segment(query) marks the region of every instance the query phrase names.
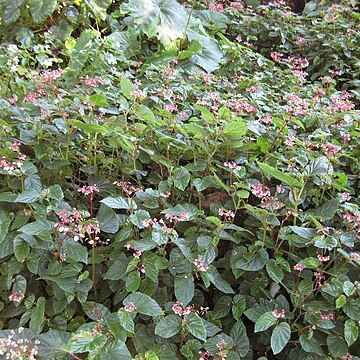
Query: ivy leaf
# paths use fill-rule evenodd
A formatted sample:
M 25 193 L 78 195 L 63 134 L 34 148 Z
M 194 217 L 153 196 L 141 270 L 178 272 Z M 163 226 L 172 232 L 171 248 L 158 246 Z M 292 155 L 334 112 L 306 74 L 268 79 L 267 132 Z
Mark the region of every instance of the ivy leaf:
M 128 305 L 132 302 L 136 307 L 136 311 L 139 313 L 146 315 L 153 316 L 163 315 L 163 312 L 161 308 L 155 300 L 154 300 L 149 296 L 145 294 L 138 292 L 134 292 L 136 293 L 131 294 L 125 298 L 123 302 L 124 306 Z
M 194 289 L 195 291 L 194 280 L 192 274 L 182 274 L 176 276 L 174 282 L 175 298 L 181 302 L 183 306 L 185 306 L 191 301 L 194 296 Z
M 35 23 L 39 23 L 45 21 L 54 11 L 57 5 L 57 0 L 31 0 L 29 3 L 29 7 L 30 13 L 32 18 Z
M 90 103 L 95 106 L 102 107 L 106 107 L 109 105 L 107 101 L 106 96 L 102 93 L 95 93 L 97 94 L 92 94 L 89 98 Z
M 281 352 L 284 348 L 290 339 L 291 333 L 291 329 L 288 323 L 284 322 L 282 322 L 274 328 L 271 337 L 271 348 L 274 354 L 275 355 Z
M 271 327 L 272 326 L 276 323 L 277 319 L 272 313 L 272 311 L 267 311 L 267 312 L 263 314 L 256 320 L 255 325 L 255 333 L 257 332 L 264 331 Z
M 114 211 L 111 208 L 104 204 L 101 204 L 98 212 L 96 217 L 99 223 L 100 229 L 102 231 L 111 234 L 118 232 L 120 224 L 120 222 Z
M 175 335 L 180 331 L 181 319 L 179 316 L 175 315 L 169 315 L 164 318 L 158 323 L 157 324 L 155 328 L 155 334 L 156 334 L 164 338 L 170 338 Z
M 242 270 L 251 271 L 258 271 L 262 269 L 265 265 L 269 259 L 269 256 L 266 250 L 263 248 L 252 254 L 251 253 L 247 253 L 246 255 L 236 262 L 236 267 Z
M 184 320 L 186 321 L 186 327 L 189 332 L 194 336 L 199 339 L 203 341 L 205 341 L 207 336 L 206 329 L 205 325 L 202 318 L 201 318 L 197 315 L 192 312 L 184 316 Z

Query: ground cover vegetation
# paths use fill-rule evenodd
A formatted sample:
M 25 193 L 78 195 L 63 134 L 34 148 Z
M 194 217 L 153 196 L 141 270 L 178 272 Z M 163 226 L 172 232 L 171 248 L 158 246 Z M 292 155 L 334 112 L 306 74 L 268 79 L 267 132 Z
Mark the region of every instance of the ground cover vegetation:
M 359 176 L 360 18 L 357 1 L 308 2 L 301 14 L 292 11 L 291 4 L 229 1 L 188 3 L 171 0 L 66 0 L 1 0 L 0 5 L 0 77 L 0 147 L 0 357 L 6 359 L 146 359 L 150 360 L 325 359 L 360 359 L 359 323 L 360 319 L 360 244 Z

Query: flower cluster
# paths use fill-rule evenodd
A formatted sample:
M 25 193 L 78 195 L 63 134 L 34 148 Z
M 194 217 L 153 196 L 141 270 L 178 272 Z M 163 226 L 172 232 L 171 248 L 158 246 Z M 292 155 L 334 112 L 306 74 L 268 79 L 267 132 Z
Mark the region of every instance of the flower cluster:
M 202 272 L 206 272 L 209 268 L 209 266 L 205 265 L 204 261 L 203 260 L 198 258 L 199 259 L 195 259 L 193 263 L 194 263 L 194 264 L 198 270 L 198 271 Z
M 271 193 L 269 188 L 261 184 L 254 184 L 251 186 L 251 190 L 252 194 L 261 199 L 262 198 L 266 197 L 271 196 Z
M 234 162 L 230 162 L 232 161 L 228 162 L 224 162 L 224 164 L 223 165 L 231 170 L 239 170 L 242 168 L 239 166 Z
M 9 300 L 15 302 L 15 303 L 19 303 L 24 299 L 25 295 L 22 291 L 17 291 L 19 292 L 14 292 L 9 296 Z
M 178 223 L 176 222 L 187 221 L 189 218 L 189 214 L 185 212 L 183 212 L 177 215 L 171 214 L 169 213 L 165 214 L 165 218 L 171 222 Z
M 82 77 L 82 80 L 86 85 L 88 89 L 94 88 L 101 84 L 105 84 L 107 82 L 102 78 L 97 76 L 95 77 L 90 77 L 87 75 L 84 77 Z
M 13 329 L 8 337 L 0 339 L 0 354 L 4 359 L 9 360 L 21 359 L 34 360 L 37 358 L 39 341 L 38 340 L 32 341 L 27 339 L 20 335 L 24 329 L 20 327 L 17 331 L 14 330 Z
M 275 309 L 272 313 L 274 317 L 279 318 L 285 318 L 285 311 L 283 308 L 281 312 L 280 312 Z
M 11 175 L 15 173 L 19 173 L 25 159 L 26 159 L 26 155 L 20 152 L 20 142 L 16 141 L 15 141 L 9 146 L 9 150 L 18 153 L 17 158 L 17 160 L 14 160 L 6 159 L 3 155 L 0 159 L 0 169 L 1 169 Z
M 141 259 L 140 258 L 143 252 L 143 250 L 135 247 L 133 244 L 129 243 L 126 246 L 127 250 L 133 250 L 133 257 L 137 259 Z
M 154 228 L 157 224 L 158 225 L 162 228 L 163 231 L 167 233 L 171 233 L 172 232 L 172 228 L 169 228 L 166 224 L 163 219 L 158 220 L 155 218 L 149 218 L 151 219 L 144 220 L 142 221 L 142 225 L 146 228 L 150 227 L 150 226 Z
M 128 305 L 124 307 L 124 310 L 127 312 L 132 312 L 136 310 L 137 308 L 134 304 L 133 302 L 129 302 L 129 304 Z
M 86 196 L 94 194 L 95 192 L 99 192 L 99 189 L 97 185 L 95 184 L 91 185 L 87 185 L 83 186 L 78 189 L 78 192 Z
M 183 316 L 191 313 L 192 312 L 196 312 L 194 305 L 191 305 L 184 308 L 181 302 L 180 301 L 176 301 L 172 306 L 172 311 L 177 315 L 182 317 Z
M 300 263 L 296 263 L 298 264 L 294 265 L 293 269 L 297 271 L 302 272 L 306 267 L 306 266 Z
M 231 210 L 229 210 L 227 211 L 221 208 L 218 209 L 218 214 L 223 217 L 225 221 L 231 221 L 234 217 L 235 219 L 235 213 Z
M 137 188 L 133 186 L 130 182 L 118 181 L 114 181 L 113 184 L 121 188 L 122 191 L 129 197 L 134 195 L 138 192 L 142 190 L 142 188 Z

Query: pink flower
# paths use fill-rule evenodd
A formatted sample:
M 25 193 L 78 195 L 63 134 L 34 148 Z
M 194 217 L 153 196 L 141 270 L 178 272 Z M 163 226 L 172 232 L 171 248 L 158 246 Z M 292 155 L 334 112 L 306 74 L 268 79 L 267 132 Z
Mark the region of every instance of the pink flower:
M 350 253 L 350 259 L 353 260 L 359 260 L 360 259 L 360 255 L 356 253 Z
M 176 222 L 187 221 L 189 218 L 189 214 L 185 212 L 183 212 L 178 215 L 169 214 L 169 213 L 165 215 L 165 218 L 171 222 Z
M 20 303 L 23 299 L 25 296 L 25 294 L 21 291 L 16 292 L 12 293 L 9 297 L 9 301 L 18 302 Z
M 220 351 L 224 349 L 226 347 L 227 343 L 226 344 L 225 340 L 222 339 L 219 343 L 216 344 L 217 349 Z
M 195 259 L 194 262 L 193 262 L 197 269 L 201 272 L 206 272 L 208 270 L 209 266 L 205 265 L 203 260 L 201 259 Z
M 341 194 L 341 196 L 342 200 L 347 201 L 351 200 L 352 197 L 351 197 L 349 193 L 345 192 Z
M 250 187 L 252 187 L 251 191 L 253 195 L 254 195 L 259 198 L 262 198 L 267 196 L 271 196 L 271 193 L 269 188 L 261 184 L 254 184 Z
M 272 313 L 274 317 L 279 318 L 284 318 L 285 316 L 285 311 L 283 308 L 281 312 L 279 312 L 275 309 Z
M 296 263 L 298 264 L 294 265 L 293 269 L 301 272 L 302 271 L 306 268 L 306 266 L 300 263 Z
M 329 157 L 333 156 L 340 151 L 341 151 L 341 147 L 330 143 L 325 143 L 327 144 L 323 144 L 322 149 L 325 153 L 326 152 Z
M 323 320 L 332 320 L 334 319 L 334 315 L 332 313 L 326 314 L 320 313 L 320 318 Z
M 330 260 L 330 256 L 324 256 L 320 254 L 318 254 L 317 257 L 321 262 L 326 262 Z
M 132 303 L 134 302 L 130 302 L 127 306 L 124 307 L 124 310 L 127 312 L 132 312 L 138 308 Z
M 221 208 L 218 209 L 218 214 L 221 216 L 223 216 L 225 221 L 231 221 L 231 219 L 235 218 L 235 213 L 231 210 L 229 210 L 227 211 Z
M 223 165 L 231 170 L 239 170 L 242 168 L 239 166 L 234 162 L 224 162 L 224 164 Z
M 91 185 L 86 185 L 78 189 L 78 192 L 83 194 L 86 195 L 91 195 L 95 192 L 99 192 L 99 189 L 97 185 L 95 184 Z

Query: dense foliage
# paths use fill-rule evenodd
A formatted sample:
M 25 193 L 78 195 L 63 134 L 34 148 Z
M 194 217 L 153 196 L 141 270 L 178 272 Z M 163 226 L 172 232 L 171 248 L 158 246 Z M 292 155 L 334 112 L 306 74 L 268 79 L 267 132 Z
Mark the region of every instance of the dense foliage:
M 309 2 L 301 16 L 280 3 L 251 8 L 240 2 L 181 4 L 173 0 L 139 0 L 117 1 L 96 0 L 50 1 L 0 1 L 1 22 L 0 157 L 0 355 L 7 359 L 160 359 L 216 360 L 259 359 L 359 359 L 360 281 L 359 136 L 359 63 L 360 17 L 354 0 L 333 4 Z

